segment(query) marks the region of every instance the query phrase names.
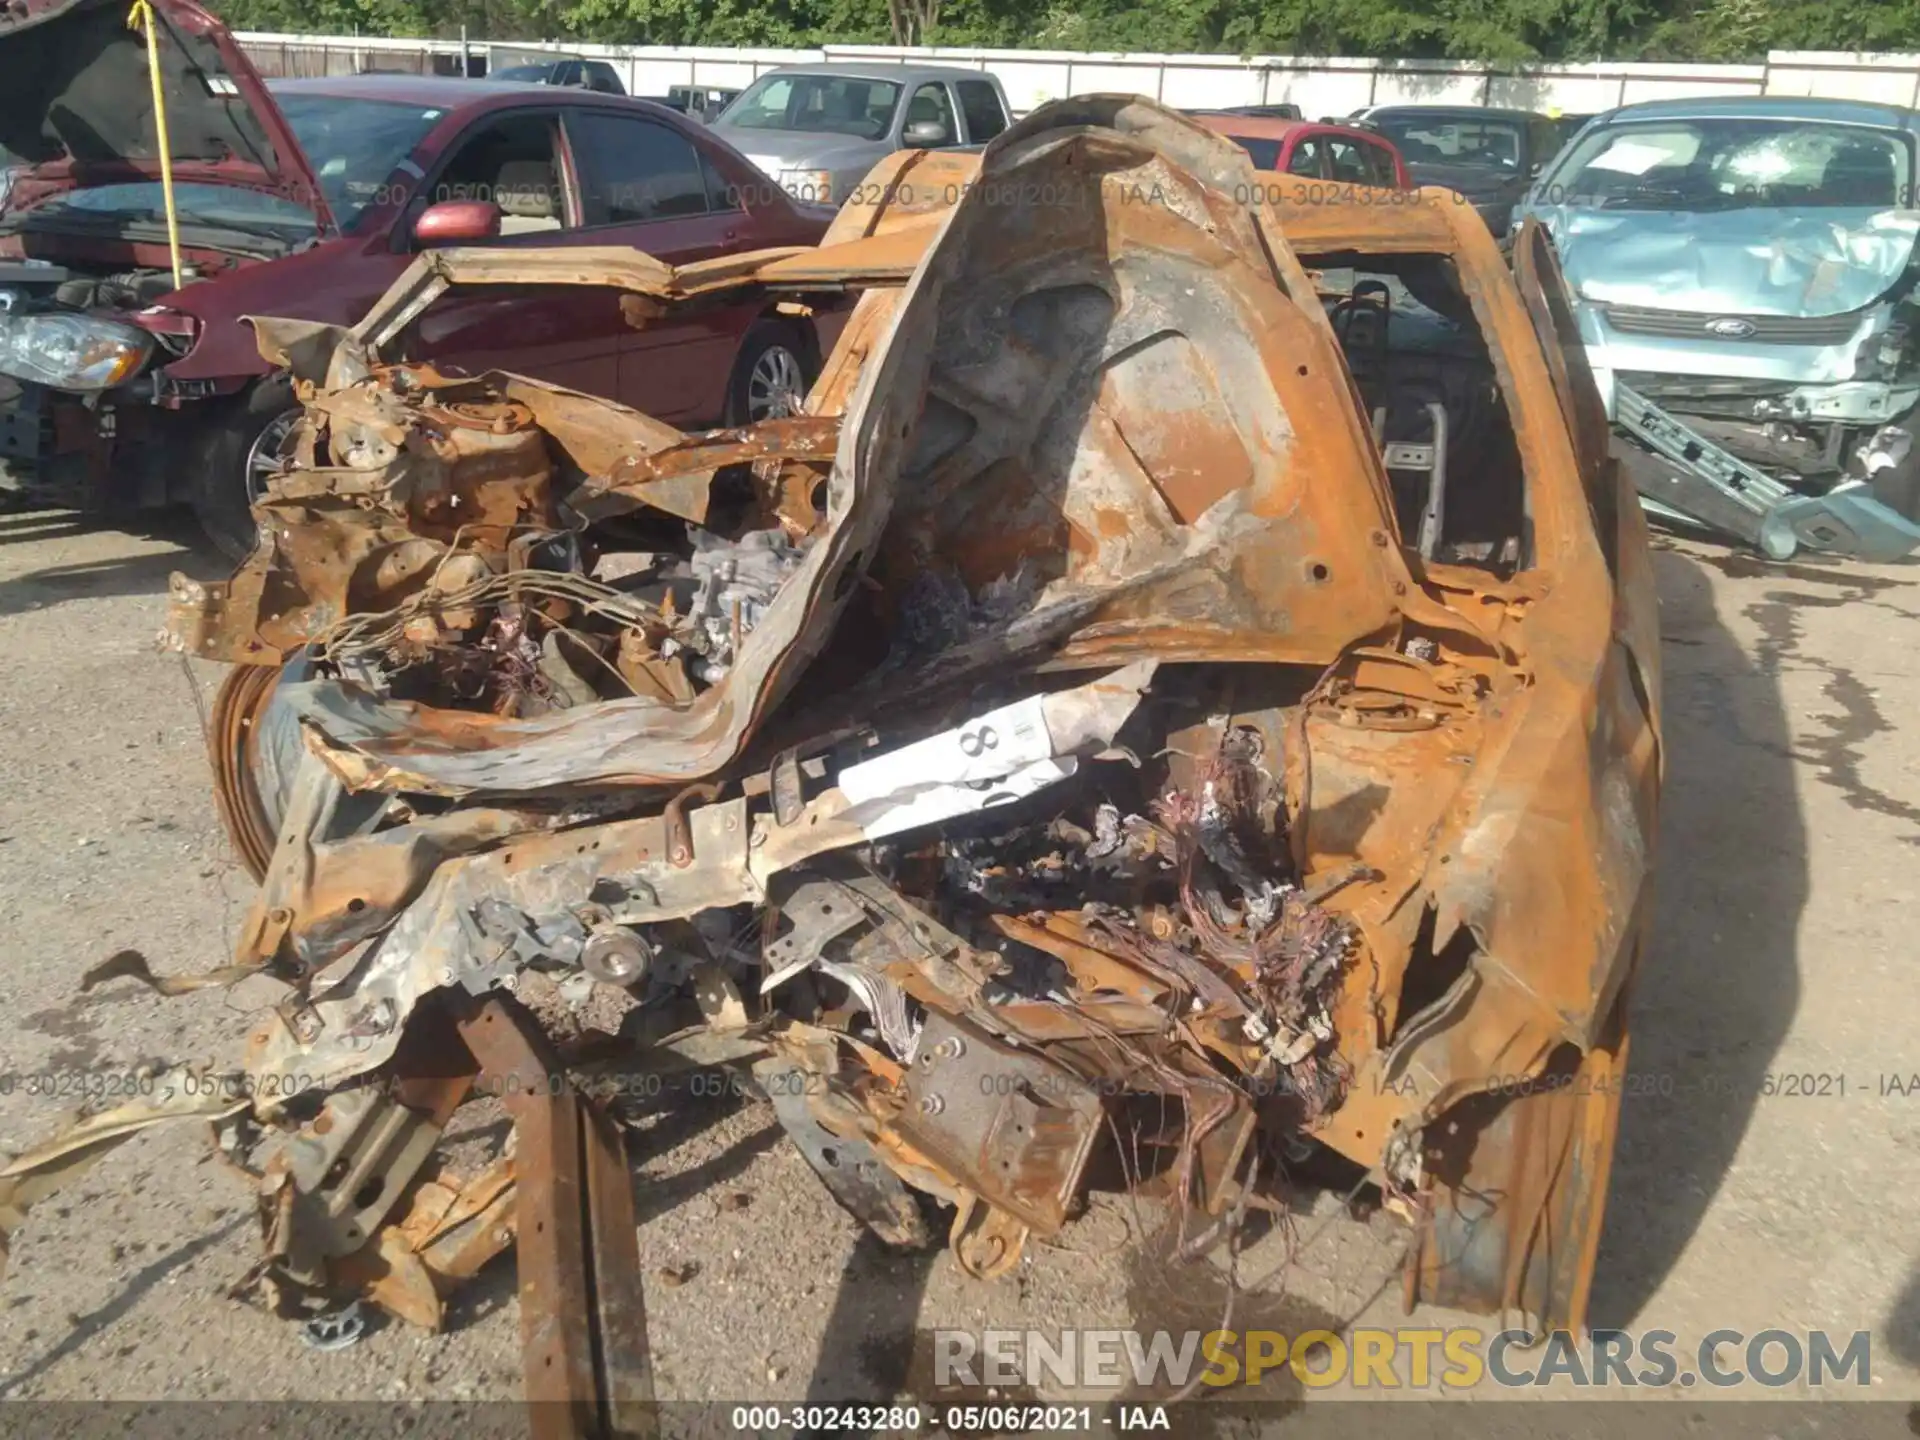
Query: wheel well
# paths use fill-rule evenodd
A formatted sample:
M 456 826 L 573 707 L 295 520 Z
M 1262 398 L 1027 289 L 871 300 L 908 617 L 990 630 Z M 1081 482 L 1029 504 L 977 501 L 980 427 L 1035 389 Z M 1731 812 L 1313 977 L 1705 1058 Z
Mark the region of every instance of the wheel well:
M 756 323 L 777 324 L 789 330 L 799 342 L 810 373 L 818 373 L 822 360 L 817 329 L 810 316 L 798 316 L 782 312 L 777 305 L 769 303 L 757 317 Z

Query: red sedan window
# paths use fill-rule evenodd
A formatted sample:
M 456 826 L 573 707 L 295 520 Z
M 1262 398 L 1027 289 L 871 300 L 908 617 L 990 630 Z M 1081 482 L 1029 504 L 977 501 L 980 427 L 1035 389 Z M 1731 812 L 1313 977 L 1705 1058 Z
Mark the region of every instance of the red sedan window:
M 1288 162 L 1287 171 L 1291 174 L 1323 179 L 1325 173 L 1323 162 L 1323 145 L 1321 139 L 1308 137 L 1297 141 Z
M 1327 142 L 1331 164 L 1331 178 L 1344 183 L 1359 184 L 1369 184 L 1373 183 L 1367 168 L 1361 145 L 1355 141 L 1344 137 L 1330 137 Z
M 1278 170 L 1281 148 L 1281 143 L 1277 140 L 1246 137 L 1234 137 L 1236 144 L 1248 154 L 1255 169 L 1265 171 Z
M 463 138 L 430 192 L 415 197 L 418 204 L 455 200 L 490 200 L 503 211 L 502 236 L 573 228 L 568 212 L 568 189 L 561 171 L 552 115 L 544 113 L 503 115 Z
M 708 186 L 693 145 L 684 136 L 654 121 L 595 110 L 569 112 L 566 122 L 580 173 L 586 225 L 629 224 L 704 214 L 709 210 Z
M 1369 141 L 1361 142 L 1365 164 L 1371 177 L 1370 183 L 1383 188 L 1396 188 L 1399 184 L 1399 174 L 1394 153 L 1385 145 Z

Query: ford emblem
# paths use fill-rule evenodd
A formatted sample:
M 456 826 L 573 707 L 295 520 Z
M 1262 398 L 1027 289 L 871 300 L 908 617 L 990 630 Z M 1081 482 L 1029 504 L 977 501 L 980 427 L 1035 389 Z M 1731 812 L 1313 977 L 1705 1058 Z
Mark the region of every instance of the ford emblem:
M 1733 339 L 1742 339 L 1750 337 L 1756 332 L 1756 326 L 1750 321 L 1736 317 L 1722 317 L 1709 320 L 1705 327 L 1708 332 L 1719 337 Z

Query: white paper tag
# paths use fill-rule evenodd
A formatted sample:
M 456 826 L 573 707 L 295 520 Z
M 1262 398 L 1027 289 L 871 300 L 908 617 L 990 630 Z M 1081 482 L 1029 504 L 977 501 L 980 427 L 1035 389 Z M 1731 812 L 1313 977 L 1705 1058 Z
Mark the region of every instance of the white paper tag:
M 993 711 L 954 728 L 842 770 L 837 785 L 853 805 L 917 788 L 993 779 L 1052 756 L 1052 742 L 1045 723 L 1041 697 L 1034 696 Z
M 1012 774 L 959 783 L 916 786 L 872 799 L 849 810 L 842 818 L 859 824 L 869 838 L 878 838 L 1018 800 L 1077 773 L 1078 760 L 1070 756 L 1063 759 L 1043 759 L 1015 770 Z

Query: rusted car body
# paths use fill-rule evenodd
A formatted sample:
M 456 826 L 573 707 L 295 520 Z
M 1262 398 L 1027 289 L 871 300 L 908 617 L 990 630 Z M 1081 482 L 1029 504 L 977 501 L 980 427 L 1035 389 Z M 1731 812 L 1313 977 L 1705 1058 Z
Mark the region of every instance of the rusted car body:
M 227 1090 L 182 1080 L 0 1170 L 0 1215 L 12 1219 L 104 1142 L 175 1109 L 214 1118 L 259 1178 L 268 1275 L 290 1296 L 362 1294 L 430 1326 L 445 1288 L 518 1236 L 530 1397 L 631 1404 L 649 1390 L 616 1113 L 647 1087 L 591 1083 L 686 1064 L 748 1067 L 835 1197 L 891 1242 L 924 1243 L 933 1196 L 965 1270 L 992 1276 L 1067 1222 L 1095 1151 L 1114 1136 L 1200 1235 L 1325 1162 L 1371 1180 L 1411 1228 L 1406 1297 L 1583 1325 L 1618 1110 L 1628 988 L 1643 945 L 1661 760 L 1654 598 L 1641 513 L 1614 470 L 1593 386 L 1561 350 L 1566 301 L 1543 238 L 1522 235 L 1515 280 L 1485 228 L 1436 191 L 1417 203 L 1246 208 L 1248 161 L 1233 144 L 1148 101 L 1102 96 L 1047 105 L 975 156 L 904 153 L 882 164 L 821 245 L 671 270 L 629 250 L 428 255 L 352 332 L 261 320 L 262 346 L 292 369 L 308 408 L 291 463 L 261 504 L 262 546 L 229 583 L 175 582 L 169 641 L 233 664 L 212 736 L 222 813 L 262 887 L 231 964 L 210 976 L 156 977 L 130 952 L 95 969 L 174 992 L 265 972 L 286 983 Z M 451 285 L 563 282 L 625 286 L 634 321 L 758 289 L 795 306 L 842 287 L 864 292 L 801 417 L 699 436 L 543 383 L 383 363 L 380 344 Z M 633 1001 L 617 1036 L 559 1055 L 514 997 L 538 974 Z M 433 1143 L 462 1097 L 490 1085 L 515 1108 L 518 1148 L 479 1175 L 438 1170 Z M 1403 290 L 1450 336 L 1446 361 L 1396 347 Z M 1394 436 L 1438 407 L 1432 444 Z

